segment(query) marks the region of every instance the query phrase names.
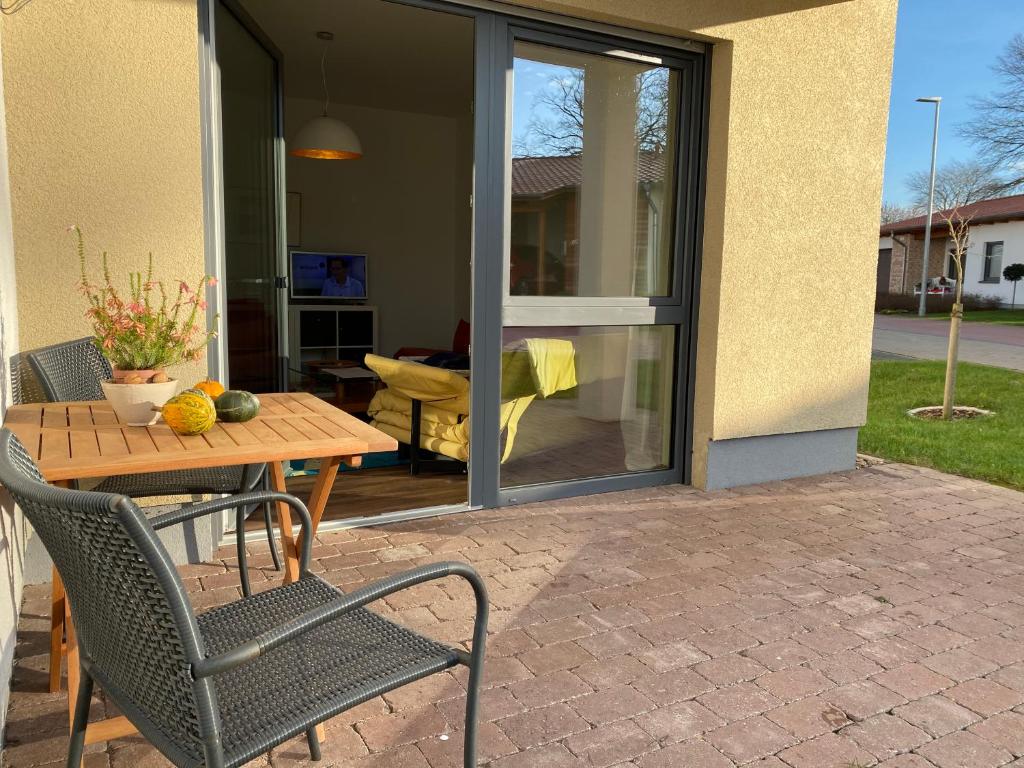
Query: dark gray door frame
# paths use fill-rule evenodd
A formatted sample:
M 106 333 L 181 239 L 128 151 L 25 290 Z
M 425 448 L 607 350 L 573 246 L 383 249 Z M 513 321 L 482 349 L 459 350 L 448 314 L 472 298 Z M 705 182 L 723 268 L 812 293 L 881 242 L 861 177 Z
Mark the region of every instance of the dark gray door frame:
M 672 483 L 690 483 L 691 473 L 694 378 L 707 145 L 710 45 L 512 6 L 490 0 L 381 0 L 388 2 L 472 17 L 475 22 L 474 151 L 472 261 L 472 403 L 469 508 L 476 508 Z M 567 47 L 596 48 L 607 55 L 654 55 L 683 63 L 687 74 L 680 130 L 675 252 L 677 274 L 672 297 L 644 302 L 609 301 L 601 307 L 608 325 L 631 324 L 634 313 L 649 314 L 657 322 L 678 322 L 675 421 L 672 469 L 505 490 L 499 489 L 500 371 L 504 294 L 504 268 L 509 236 L 505 219 L 509 171 L 505 155 L 511 87 L 511 43 L 513 34 L 548 36 Z M 214 46 L 214 5 L 219 0 L 199 0 L 200 76 L 207 270 L 213 275 L 223 276 L 223 203 L 219 89 Z M 224 368 L 224 340 L 216 340 L 208 353 L 211 375 L 222 375 Z M 223 313 L 223 281 L 212 308 Z M 396 520 L 411 517 L 405 513 L 395 513 Z

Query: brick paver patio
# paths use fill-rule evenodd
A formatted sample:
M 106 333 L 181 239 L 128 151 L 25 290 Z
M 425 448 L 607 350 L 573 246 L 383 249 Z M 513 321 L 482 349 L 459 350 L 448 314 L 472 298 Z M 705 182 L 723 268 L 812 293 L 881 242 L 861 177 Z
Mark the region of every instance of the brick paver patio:
M 346 589 L 401 569 L 443 558 L 469 560 L 487 577 L 493 609 L 487 680 L 482 702 L 481 763 L 497 768 L 560 768 L 572 766 L 638 766 L 642 768 L 721 768 L 747 764 L 767 768 L 987 768 L 1024 762 L 1024 628 L 1024 494 L 919 468 L 887 464 L 853 472 L 714 493 L 672 487 L 475 513 L 400 525 L 322 535 L 314 552 L 317 571 Z M 464 675 L 440 675 L 372 701 L 330 722 L 322 765 L 350 768 L 449 768 L 460 764 Z M 61 765 L 66 743 L 64 697 L 45 693 L 46 589 L 30 588 L 22 618 L 4 764 L 13 768 Z M 451 642 L 469 638 L 471 602 L 461 582 L 417 587 L 377 606 L 403 622 Z M 238 597 L 229 547 L 221 561 L 184 570 L 197 607 L 204 608 Z M 139 738 L 93 747 L 86 766 L 159 766 L 167 763 Z M 262 765 L 308 765 L 303 741 L 278 748 Z M 252 577 L 268 585 L 275 572 L 256 569 Z M 266 565 L 267 555 L 257 552 L 253 565 Z

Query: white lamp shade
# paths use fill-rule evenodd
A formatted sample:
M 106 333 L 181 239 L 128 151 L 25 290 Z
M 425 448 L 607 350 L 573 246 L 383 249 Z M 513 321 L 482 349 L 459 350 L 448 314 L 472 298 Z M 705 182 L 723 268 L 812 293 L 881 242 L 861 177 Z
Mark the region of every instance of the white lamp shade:
M 314 118 L 305 124 L 299 131 L 292 143 L 291 155 L 305 158 L 338 160 L 345 159 L 356 159 L 362 156 L 361 144 L 356 134 L 347 124 L 324 115 Z

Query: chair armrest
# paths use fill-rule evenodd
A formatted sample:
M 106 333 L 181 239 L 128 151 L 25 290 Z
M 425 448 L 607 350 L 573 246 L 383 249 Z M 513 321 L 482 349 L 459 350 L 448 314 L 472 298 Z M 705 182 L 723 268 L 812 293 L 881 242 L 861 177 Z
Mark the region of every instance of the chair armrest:
M 223 673 L 260 656 L 308 632 L 345 614 L 393 593 L 429 581 L 458 575 L 469 582 L 474 592 L 476 603 L 473 640 L 473 655 L 482 654 L 486 640 L 488 609 L 486 588 L 480 575 L 469 565 L 458 562 L 441 562 L 406 571 L 379 581 L 325 604 L 217 656 L 207 658 L 193 664 L 193 676 L 197 679 Z M 460 654 L 460 660 L 464 660 L 465 654 Z
M 291 494 L 275 491 L 254 491 L 246 493 L 237 494 L 196 504 L 187 505 L 173 511 L 151 518 L 150 523 L 154 531 L 217 512 L 238 507 L 256 506 L 265 502 L 282 502 L 288 504 L 299 516 L 302 529 L 302 550 L 299 554 L 299 571 L 300 577 L 306 574 L 311 554 L 312 540 L 312 527 L 310 515 L 304 503 Z

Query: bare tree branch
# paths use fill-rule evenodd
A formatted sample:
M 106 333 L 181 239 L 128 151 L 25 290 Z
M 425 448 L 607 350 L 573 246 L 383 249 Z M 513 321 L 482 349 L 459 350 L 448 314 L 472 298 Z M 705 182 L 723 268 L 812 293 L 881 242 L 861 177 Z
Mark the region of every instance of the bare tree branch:
M 523 156 L 561 156 L 578 155 L 583 151 L 584 119 L 585 69 L 575 69 L 564 77 L 550 79 L 548 88 L 543 89 L 534 99 L 530 120 L 521 138 L 517 142 L 516 153 Z M 668 128 L 670 91 L 669 70 L 662 68 L 643 70 L 635 78 L 635 97 L 636 111 L 635 134 L 637 146 L 640 151 L 659 153 L 665 150 L 668 143 Z
M 880 219 L 882 225 L 890 224 L 921 215 L 924 211 L 918 207 L 899 204 L 883 201 L 881 209 L 881 214 Z
M 1024 34 L 1019 33 L 1011 39 L 1006 48 L 993 67 L 1000 83 L 1000 89 L 991 95 L 975 102 L 976 117 L 961 128 L 962 133 L 974 142 L 983 158 L 991 167 L 1003 169 L 1007 190 L 1021 187 L 1024 183 Z
M 952 161 L 939 169 L 936 175 L 935 196 L 935 210 L 949 210 L 987 199 L 1009 194 L 1013 187 L 1005 178 L 995 173 L 989 165 L 976 161 Z M 909 175 L 906 180 L 906 186 L 912 197 L 915 206 L 923 213 L 927 212 L 928 196 L 930 177 L 930 171 L 918 171 Z

